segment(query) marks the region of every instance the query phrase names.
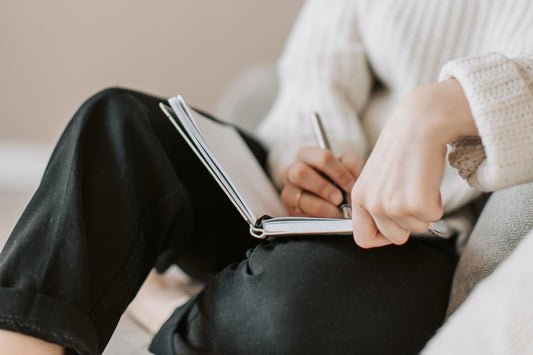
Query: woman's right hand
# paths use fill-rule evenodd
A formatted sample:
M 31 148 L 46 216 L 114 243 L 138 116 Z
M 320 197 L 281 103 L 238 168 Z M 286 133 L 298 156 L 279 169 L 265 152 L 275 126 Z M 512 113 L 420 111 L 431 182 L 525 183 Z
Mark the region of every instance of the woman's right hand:
M 281 198 L 290 215 L 331 218 L 343 218 L 338 206 L 342 201 L 342 193 L 331 181 L 333 181 L 349 195 L 364 165 L 364 159 L 355 152 L 346 152 L 340 158 L 336 158 L 331 151 L 315 147 L 304 147 L 299 150 L 295 161 L 285 169 L 283 175 L 284 187 L 281 194 Z

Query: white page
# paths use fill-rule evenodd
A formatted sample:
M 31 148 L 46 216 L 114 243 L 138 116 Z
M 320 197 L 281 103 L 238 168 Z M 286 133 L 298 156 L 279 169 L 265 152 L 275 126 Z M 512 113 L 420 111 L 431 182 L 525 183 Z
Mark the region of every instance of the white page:
M 351 235 L 353 232 L 351 219 L 338 219 L 324 218 L 302 217 L 279 217 L 277 218 L 268 219 L 263 221 L 262 228 L 252 228 L 251 232 L 255 237 L 260 238 L 293 235 Z
M 238 189 L 239 193 L 252 211 L 257 219 L 264 215 L 275 216 L 284 216 L 288 214 L 281 201 L 278 193 L 253 154 L 235 128 L 231 126 L 217 123 L 194 112 L 192 112 L 193 117 L 206 142 L 208 143 L 210 149 L 228 177 Z

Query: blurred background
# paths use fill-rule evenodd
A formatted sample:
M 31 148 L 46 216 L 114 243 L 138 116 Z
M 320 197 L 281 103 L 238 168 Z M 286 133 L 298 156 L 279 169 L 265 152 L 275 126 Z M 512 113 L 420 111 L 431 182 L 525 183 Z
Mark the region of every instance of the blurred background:
M 272 68 L 281 52 L 286 38 L 303 0 L 277 0 L 265 1 L 243 0 L 218 1 L 168 0 L 96 0 L 90 1 L 70 0 L 20 1 L 0 0 L 0 232 L 0 244 L 8 235 L 37 185 L 53 146 L 69 119 L 84 100 L 101 89 L 110 86 L 127 87 L 169 98 L 179 92 L 191 104 L 217 114 L 224 114 L 225 102 L 231 87 L 258 68 Z M 273 75 L 271 71 L 260 71 L 263 75 Z

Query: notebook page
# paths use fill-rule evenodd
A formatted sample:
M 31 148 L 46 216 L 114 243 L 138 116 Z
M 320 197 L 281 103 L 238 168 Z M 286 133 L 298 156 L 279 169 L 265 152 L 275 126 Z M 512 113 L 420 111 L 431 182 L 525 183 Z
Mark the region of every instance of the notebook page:
M 197 126 L 213 154 L 222 167 L 229 179 L 238 190 L 240 194 L 257 219 L 264 215 L 277 216 L 283 216 L 288 215 L 275 188 L 250 150 L 235 128 L 231 126 L 217 123 L 195 112 L 191 112 Z
M 249 224 L 254 225 L 256 221 L 256 217 L 236 189 L 234 185 L 230 182 L 225 174 L 218 165 L 204 140 L 203 140 L 193 119 L 189 114 L 185 112 L 186 107 L 179 103 L 176 98 L 170 98 L 169 103 L 175 107 L 171 108 L 160 102 L 160 107 L 165 114 L 179 132 L 190 147 L 215 179 L 226 195 Z M 170 111 L 174 111 L 177 116 L 176 120 Z

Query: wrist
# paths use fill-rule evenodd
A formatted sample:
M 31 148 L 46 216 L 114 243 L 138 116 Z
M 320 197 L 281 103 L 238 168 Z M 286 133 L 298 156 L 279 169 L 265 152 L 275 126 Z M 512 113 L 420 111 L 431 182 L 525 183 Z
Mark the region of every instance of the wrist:
M 463 90 L 458 80 L 453 78 L 444 81 L 428 85 L 415 90 L 421 90 L 422 97 L 417 100 L 427 106 L 424 110 L 427 116 L 424 120 L 426 128 L 427 137 L 442 145 L 446 145 L 463 136 L 479 136 L 477 129 L 470 107 Z

